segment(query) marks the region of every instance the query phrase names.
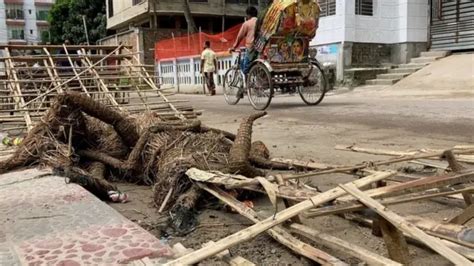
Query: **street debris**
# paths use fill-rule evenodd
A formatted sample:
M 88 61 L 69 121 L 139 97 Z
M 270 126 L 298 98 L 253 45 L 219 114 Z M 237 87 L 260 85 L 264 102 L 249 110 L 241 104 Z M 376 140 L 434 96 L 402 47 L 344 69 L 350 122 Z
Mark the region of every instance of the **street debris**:
M 315 240 L 322 246 L 357 258 L 370 264 L 396 265 L 409 263 L 408 242 L 414 239 L 456 264 L 469 264 L 474 257 L 472 235 L 472 228 L 465 225 L 473 216 L 472 200 L 474 168 L 457 158 L 470 158 L 474 152 L 473 147 L 459 147 L 444 151 L 423 150 L 411 152 L 384 151 L 345 145 L 345 150 L 389 155 L 393 158 L 346 166 L 331 165 L 280 158 L 271 158 L 264 142 L 251 140 L 253 122 L 266 114 L 262 112 L 243 118 L 238 133 L 234 134 L 202 125 L 198 119 L 167 120 L 152 112 L 131 115 L 100 103 L 83 94 L 70 92 L 60 95 L 40 122 L 31 129 L 11 158 L 0 163 L 2 173 L 24 166 L 36 165 L 53 167 L 55 174 L 67 177 L 70 182 L 78 183 L 103 200 L 127 202 L 127 195 L 120 192 L 112 182 L 117 180 L 153 186 L 155 207 L 161 212 L 169 214 L 176 234 L 183 235 L 193 231 L 198 225 L 197 214 L 198 202 L 215 198 L 223 202 L 236 212 L 250 220 L 254 225 L 194 251 L 181 247 L 181 255 L 168 265 L 194 264 L 216 255 L 226 261 L 240 261 L 240 265 L 252 265 L 248 260 L 222 253 L 234 246 L 265 232 L 292 251 L 321 264 L 346 265 L 344 261 L 331 254 L 299 239 L 295 235 Z M 337 214 L 349 220 L 363 220 L 382 236 L 387 246 L 389 258 L 382 257 L 363 248 L 302 224 L 304 218 Z M 446 223 L 413 215 L 403 216 L 390 210 L 387 206 L 461 194 L 467 209 Z M 360 178 L 323 192 L 298 181 L 298 179 L 335 173 L 352 175 Z M 400 173 L 388 167 L 393 164 L 409 163 L 422 159 L 432 161 L 447 160 L 448 167 L 440 173 Z M 241 195 L 250 192 L 266 194 L 276 212 L 268 218 L 257 212 L 258 206 L 238 200 Z M 279 210 L 281 200 L 286 208 Z M 296 170 L 301 172 L 287 173 Z
M 6 45 L 4 49 L 7 79 L 3 90 L 0 121 L 7 126 L 5 132 L 21 131 L 25 136 L 2 135 L 2 144 L 15 146 L 14 154 L 3 149 L 0 156 L 12 155 L 0 162 L 0 174 L 28 166 L 51 167 L 55 175 L 64 176 L 67 182 L 79 184 L 102 200 L 124 204 L 132 199 L 117 188 L 116 181 L 149 186 L 153 188 L 153 202 L 158 212 L 170 217 L 169 224 L 177 235 L 186 235 L 199 227 L 198 210 L 204 201 L 219 200 L 227 206 L 223 210 L 240 214 L 254 225 L 214 242 L 204 243 L 200 249 L 191 250 L 180 244 L 174 245 L 174 252 L 179 255 L 168 265 L 184 265 L 198 263 L 214 255 L 232 265 L 255 265 L 238 254 L 230 254 L 229 249 L 264 232 L 295 253 L 323 265 L 348 265 L 338 255 L 343 254 L 372 265 L 397 265 L 410 263 L 408 243 L 415 241 L 436 252 L 454 264 L 470 264 L 474 259 L 473 229 L 466 224 L 473 218 L 474 145 L 459 145 L 447 150 L 424 149 L 400 151 L 349 145 L 336 145 L 337 150 L 364 153 L 392 158 L 363 162 L 353 165 L 337 165 L 286 158 L 272 158 L 266 144 L 261 141 L 252 141 L 253 122 L 267 114 L 260 112 L 244 117 L 236 134 L 204 125 L 198 119 L 199 112 L 188 106 L 176 104 L 186 101 L 173 101 L 157 85 L 147 69 L 126 46 L 22 46 Z M 373 235 L 383 237 L 388 251 L 388 258 L 305 224 L 306 218 L 336 215 L 372 228 Z M 404 203 L 443 199 L 447 204 L 462 201 L 465 208 L 459 215 L 439 221 L 416 215 L 404 215 L 391 211 L 390 206 Z M 323 191 L 316 187 L 318 177 L 331 174 L 350 175 L 355 180 Z M 274 211 L 272 215 L 263 215 L 252 200 L 256 193 L 266 195 Z M 308 178 L 313 178 L 313 186 L 300 181 Z M 115 65 L 101 64 L 109 60 L 116 61 Z M 76 50 L 81 51 L 80 55 L 68 53 Z M 62 48 L 66 53 L 52 53 Z M 61 67 L 61 62 L 69 62 L 67 67 Z M 43 54 L 29 54 L 39 50 Z

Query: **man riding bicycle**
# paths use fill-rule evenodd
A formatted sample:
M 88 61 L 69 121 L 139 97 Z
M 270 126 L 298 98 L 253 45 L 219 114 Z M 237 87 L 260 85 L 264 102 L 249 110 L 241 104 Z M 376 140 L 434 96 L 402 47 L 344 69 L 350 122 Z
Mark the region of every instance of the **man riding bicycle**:
M 242 26 L 239 32 L 236 40 L 233 46 L 230 50 L 231 52 L 235 50 L 244 39 L 245 41 L 245 46 L 247 51 L 241 63 L 241 68 L 243 73 L 246 74 L 248 73 L 251 62 L 257 57 L 257 53 L 253 49 L 257 19 L 258 12 L 256 8 L 251 6 L 246 9 L 247 20 Z

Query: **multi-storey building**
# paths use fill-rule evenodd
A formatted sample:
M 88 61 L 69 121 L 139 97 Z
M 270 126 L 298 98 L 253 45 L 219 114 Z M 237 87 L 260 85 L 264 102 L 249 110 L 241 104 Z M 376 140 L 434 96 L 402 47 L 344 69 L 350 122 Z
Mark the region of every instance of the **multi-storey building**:
M 445 50 L 449 51 L 474 49 L 474 1 L 470 0 L 319 0 L 322 10 L 318 32 L 316 37 L 311 44 L 318 49 L 320 61 L 331 61 L 337 65 L 339 79 L 343 78 L 344 70 L 348 68 L 379 66 L 385 64 L 401 64 L 409 62 L 411 58 L 419 56 L 422 51 L 431 50 Z
M 167 39 L 176 36 L 183 35 L 188 33 L 187 25 L 183 10 L 183 6 L 184 0 L 106 0 L 107 6 L 107 29 L 110 31 L 116 31 L 117 33 L 98 42 L 104 44 L 115 44 L 120 42 L 134 47 L 135 52 L 140 53 L 140 60 L 149 64 L 154 64 L 154 56 L 153 49 L 156 42 L 162 39 Z M 244 21 L 245 13 L 246 8 L 251 5 L 255 6 L 266 3 L 266 0 L 187 0 L 189 4 L 189 8 L 197 27 L 204 32 L 209 33 L 218 33 Z
M 18 44 L 19 43 L 24 44 L 47 43 L 49 40 L 49 25 L 47 21 L 48 13 L 55 1 L 56 0 L 0 0 L 0 43 Z

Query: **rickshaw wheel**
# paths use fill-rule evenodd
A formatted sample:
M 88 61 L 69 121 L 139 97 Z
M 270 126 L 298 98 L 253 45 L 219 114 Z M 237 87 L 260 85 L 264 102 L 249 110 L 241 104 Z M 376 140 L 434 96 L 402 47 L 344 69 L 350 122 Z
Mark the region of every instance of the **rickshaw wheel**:
M 254 109 L 259 110 L 264 110 L 268 107 L 271 102 L 274 93 L 272 77 L 270 72 L 264 64 L 260 62 L 256 62 L 251 68 L 248 74 L 247 79 L 247 90 L 249 99 Z
M 224 92 L 224 96 L 226 101 L 229 105 L 234 105 L 238 103 L 240 99 L 239 95 L 239 90 L 243 90 L 244 88 L 244 80 L 245 78 L 241 70 L 237 68 L 230 68 L 226 73 L 224 77 L 224 84 L 223 88 Z
M 324 72 L 320 65 L 315 62 L 310 62 L 310 68 L 307 72 L 303 73 L 303 77 L 304 83 L 303 85 L 298 87 L 298 92 L 303 101 L 308 105 L 316 105 L 320 103 L 323 99 L 327 90 L 327 80 L 325 76 Z

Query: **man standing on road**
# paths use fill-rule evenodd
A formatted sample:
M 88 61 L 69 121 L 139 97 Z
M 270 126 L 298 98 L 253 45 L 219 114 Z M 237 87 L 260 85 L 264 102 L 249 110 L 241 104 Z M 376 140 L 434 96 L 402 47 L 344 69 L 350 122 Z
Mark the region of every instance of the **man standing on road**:
M 201 55 L 201 73 L 204 75 L 209 92 L 211 96 L 215 95 L 216 94 L 213 74 L 217 72 L 217 61 L 215 53 L 210 47 L 210 43 L 211 42 L 207 41 L 205 43 L 204 50 Z

